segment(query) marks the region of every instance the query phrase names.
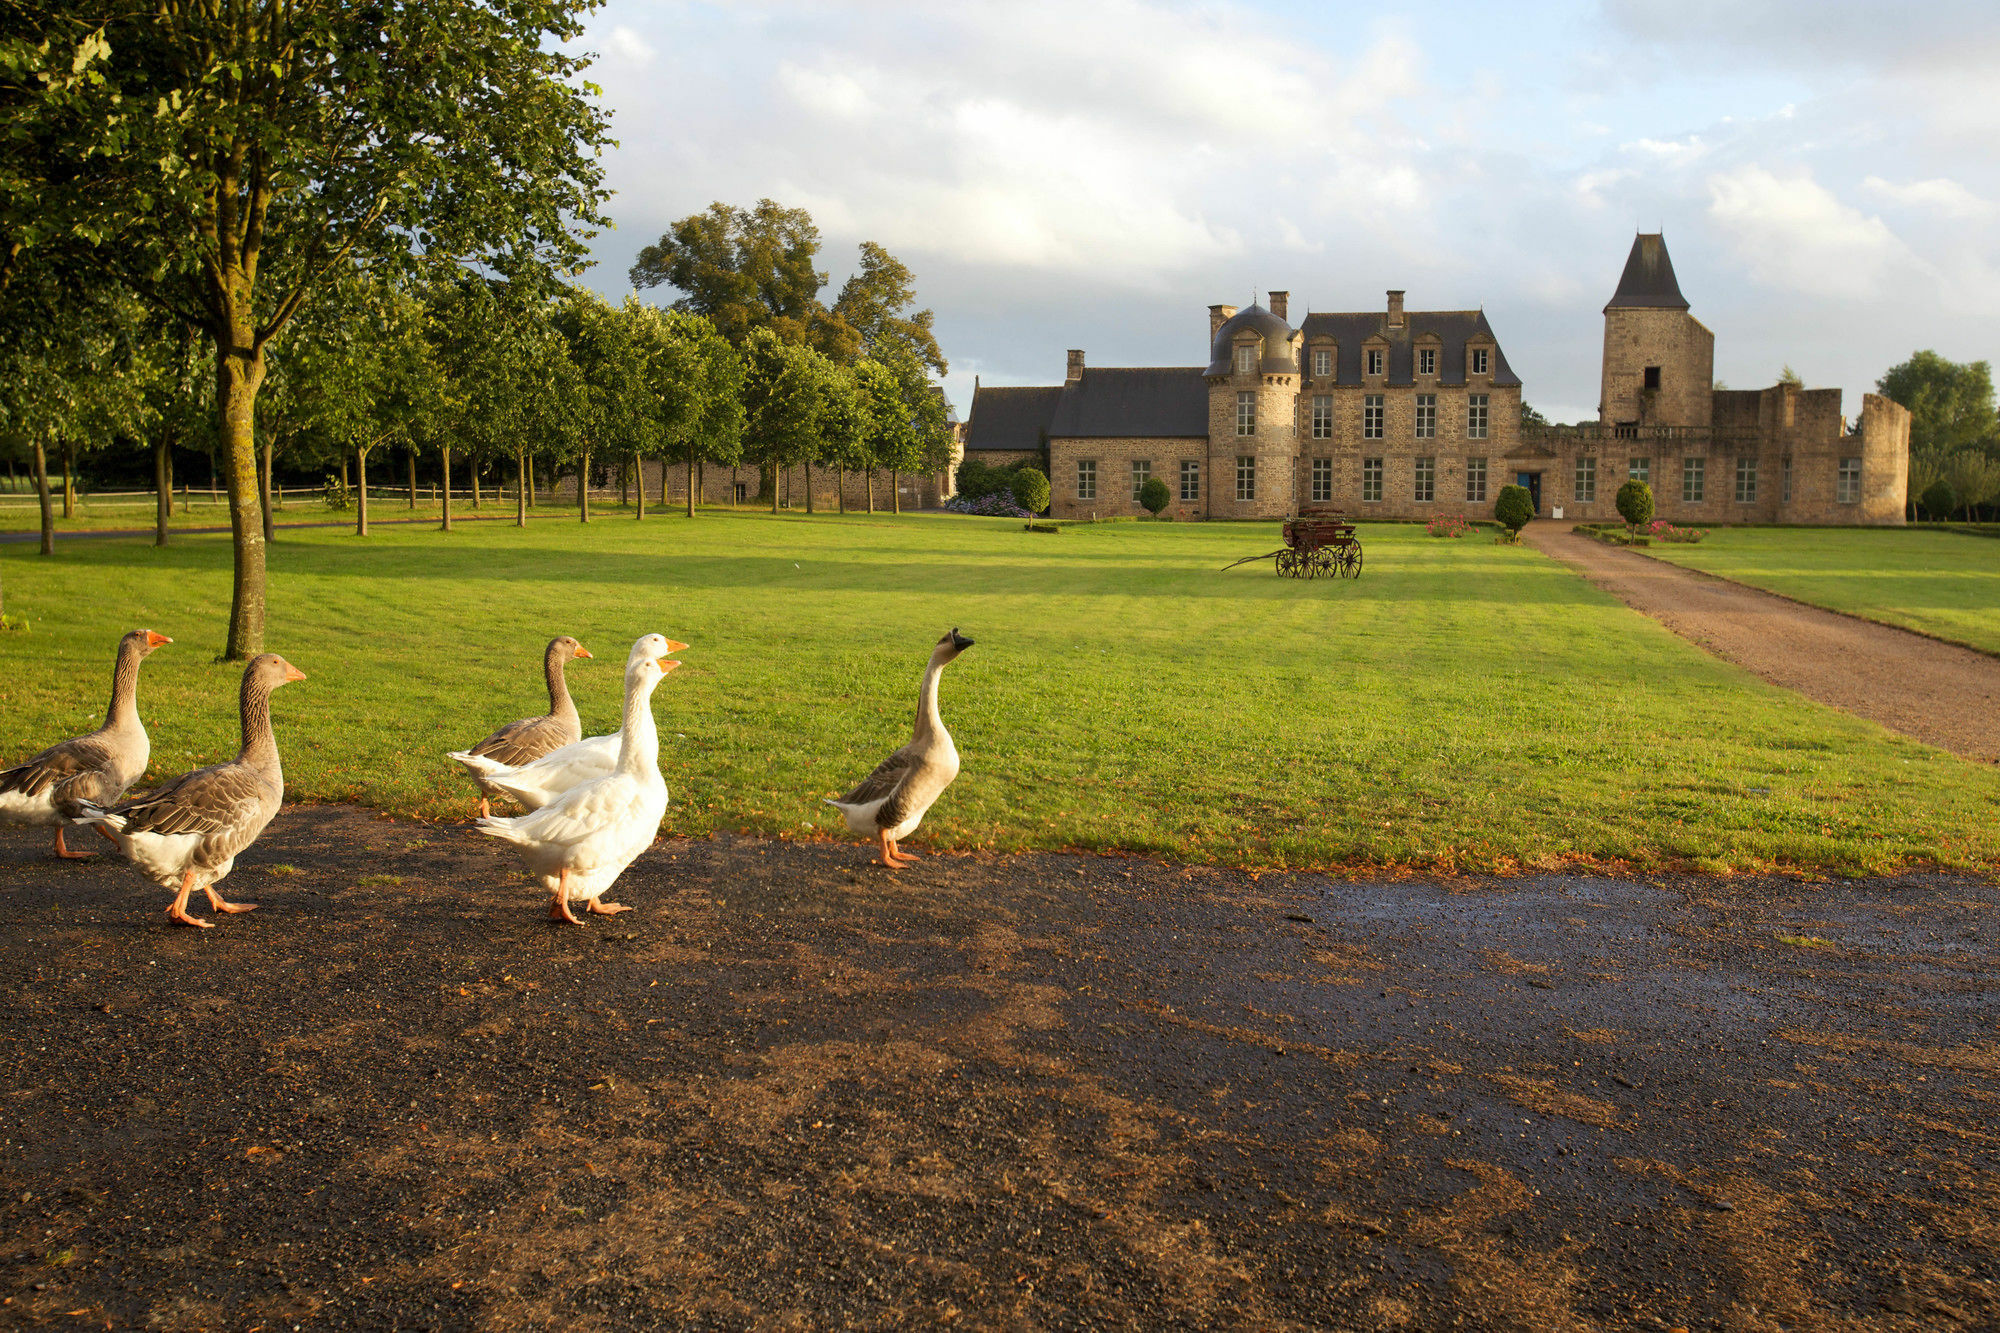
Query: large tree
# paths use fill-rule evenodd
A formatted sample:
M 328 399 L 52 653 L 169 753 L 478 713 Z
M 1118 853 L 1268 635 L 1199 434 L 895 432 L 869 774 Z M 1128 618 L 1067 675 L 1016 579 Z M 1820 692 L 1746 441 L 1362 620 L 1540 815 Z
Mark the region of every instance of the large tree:
M 1921 350 L 1885 373 L 1876 386 L 1879 392 L 1911 411 L 1911 451 L 1948 453 L 1970 447 L 1991 449 L 2000 442 L 2000 422 L 1996 422 L 1995 399 L 1989 364 L 1985 360 L 1957 364 L 1930 350 Z
M 821 237 L 809 214 L 763 198 L 752 210 L 714 202 L 707 211 L 678 220 L 658 242 L 644 249 L 628 275 L 636 289 L 668 284 L 684 293 L 673 308 L 706 316 L 725 339 L 740 346 L 754 329 L 767 328 L 785 343 L 811 343 L 822 331 L 828 315 L 817 296 L 828 275 L 814 268 Z
M 0 12 L 0 264 L 42 248 L 111 274 L 166 311 L 201 329 L 215 349 L 217 443 L 226 463 L 236 561 L 226 656 L 239 659 L 261 651 L 265 616 L 265 554 L 254 457 L 254 412 L 268 345 L 345 263 L 505 253 L 571 267 L 584 262 L 585 229 L 602 223 L 601 161 L 608 123 L 582 76 L 588 58 L 568 51 L 593 0 L 430 0 L 423 4 L 354 5 L 314 0 L 166 0 L 136 8 L 101 0 L 49 0 Z
M 901 348 L 942 377 L 949 369 L 933 334 L 934 314 L 930 309 L 911 311 L 915 303 L 914 277 L 908 268 L 876 242 L 862 242 L 859 270 L 845 282 L 831 310 L 835 318 L 855 334 L 860 356 L 880 359 L 893 348 Z

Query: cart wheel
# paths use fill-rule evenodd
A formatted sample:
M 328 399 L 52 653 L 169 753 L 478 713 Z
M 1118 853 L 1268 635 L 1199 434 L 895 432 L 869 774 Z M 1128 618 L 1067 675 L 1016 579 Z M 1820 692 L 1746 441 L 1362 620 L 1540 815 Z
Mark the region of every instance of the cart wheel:
M 1285 577 L 1296 577 L 1296 560 L 1295 553 L 1288 549 L 1277 553 L 1275 560 L 1275 570 L 1278 575 Z
M 1351 550 L 1347 571 L 1348 576 L 1358 580 L 1361 575 L 1363 562 L 1363 553 L 1361 547 L 1357 544 Z

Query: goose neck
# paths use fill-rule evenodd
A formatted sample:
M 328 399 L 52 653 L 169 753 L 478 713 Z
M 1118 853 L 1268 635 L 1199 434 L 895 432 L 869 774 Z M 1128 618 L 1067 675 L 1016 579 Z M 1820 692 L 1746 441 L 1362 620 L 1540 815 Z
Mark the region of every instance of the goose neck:
M 915 740 L 926 740 L 944 731 L 938 705 L 938 689 L 944 663 L 933 657 L 928 666 L 921 686 L 913 734 Z
M 658 734 L 650 703 L 652 693 L 662 676 L 656 673 L 640 673 L 627 682 L 618 764 L 620 771 L 642 774 L 650 770 L 657 776 Z
M 269 703 L 270 687 L 256 680 L 246 679 L 243 684 L 240 699 L 242 745 L 238 759 L 264 771 L 277 772 L 281 766 L 272 726 Z
M 550 716 L 575 723 L 579 721 L 577 710 L 566 684 L 565 661 L 552 646 L 545 658 L 545 674 L 550 703 Z
M 142 655 L 135 642 L 122 643 L 115 663 L 113 684 L 105 721 L 106 730 L 134 726 L 139 722 L 136 704 L 137 683 Z

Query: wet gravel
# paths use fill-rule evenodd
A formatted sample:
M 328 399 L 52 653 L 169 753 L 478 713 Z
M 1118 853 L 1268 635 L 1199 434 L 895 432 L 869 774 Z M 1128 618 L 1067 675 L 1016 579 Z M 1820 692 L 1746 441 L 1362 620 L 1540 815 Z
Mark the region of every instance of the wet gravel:
M 167 926 L 164 896 L 120 863 L 54 864 L 39 832 L 0 831 L 0 1326 L 193 1329 L 1360 1328 L 1923 1329 L 2000 1326 L 2000 941 L 1994 885 L 1933 875 L 1815 885 L 1758 878 L 1545 878 L 1354 883 L 1073 856 L 935 857 L 892 877 L 855 846 L 734 840 L 660 844 L 619 886 L 632 914 L 555 927 L 499 848 L 468 832 L 336 808 L 289 808 L 239 866 L 228 889 L 263 908 L 202 933 Z

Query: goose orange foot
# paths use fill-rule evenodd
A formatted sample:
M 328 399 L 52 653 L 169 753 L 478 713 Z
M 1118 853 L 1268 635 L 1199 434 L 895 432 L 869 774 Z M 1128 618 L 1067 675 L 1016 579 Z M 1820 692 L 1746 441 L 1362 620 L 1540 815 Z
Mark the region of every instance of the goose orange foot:
M 205 886 L 203 890 L 214 910 L 229 914 L 237 914 L 251 912 L 257 910 L 257 903 L 231 903 L 224 900 L 210 887 Z
M 479 804 L 478 818 L 489 818 L 491 813 L 490 808 L 490 802 L 487 798 L 482 798 Z
M 560 873 L 558 886 L 549 903 L 548 917 L 552 921 L 560 921 L 581 926 L 583 924 L 570 910 L 567 886 L 568 869 L 564 868 Z
M 596 899 L 591 899 L 586 906 L 589 913 L 611 916 L 634 909 L 628 906 L 612 902 L 606 902 Z
M 96 853 L 74 852 L 68 849 L 65 843 L 65 830 L 64 826 L 58 826 L 55 833 L 54 844 L 54 851 L 56 856 L 62 859 L 78 860 L 95 858 Z

